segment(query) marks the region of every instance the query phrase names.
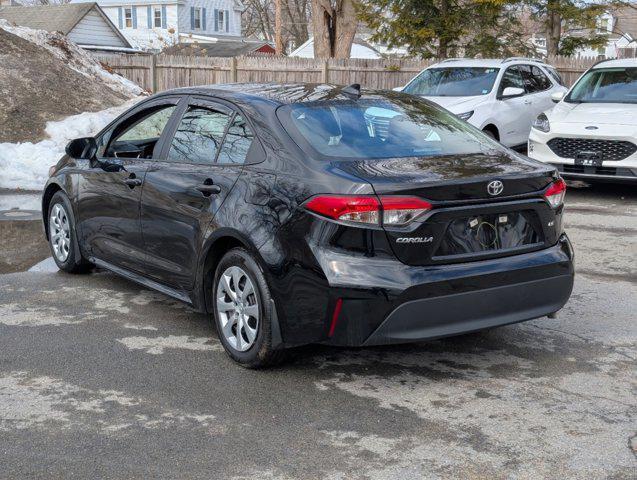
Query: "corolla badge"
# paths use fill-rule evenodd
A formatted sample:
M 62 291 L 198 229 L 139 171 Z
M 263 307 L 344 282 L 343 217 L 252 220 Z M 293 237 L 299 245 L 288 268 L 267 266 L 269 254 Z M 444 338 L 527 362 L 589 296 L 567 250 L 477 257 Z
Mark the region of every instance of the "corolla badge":
M 489 182 L 487 186 L 487 191 L 490 196 L 496 196 L 503 192 L 504 187 L 502 182 L 499 180 L 494 180 L 490 182 Z
M 429 243 L 433 242 L 433 237 L 429 236 L 431 237 L 400 237 L 396 239 L 397 244 L 398 243 Z

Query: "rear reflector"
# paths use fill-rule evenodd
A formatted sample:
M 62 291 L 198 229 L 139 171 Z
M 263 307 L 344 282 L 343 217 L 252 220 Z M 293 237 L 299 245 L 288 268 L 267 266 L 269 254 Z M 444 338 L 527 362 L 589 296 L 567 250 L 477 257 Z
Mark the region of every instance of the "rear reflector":
M 557 208 L 563 204 L 565 196 L 566 190 L 566 184 L 562 178 L 560 178 L 554 182 L 545 190 L 544 196 L 547 201 L 552 208 Z
M 305 208 L 317 214 L 336 220 L 371 225 L 381 225 L 381 220 L 383 225 L 396 226 L 406 225 L 433 207 L 430 203 L 417 197 L 405 196 L 384 196 L 378 197 L 370 195 L 359 196 L 345 195 L 318 195 L 308 200 L 305 204 Z

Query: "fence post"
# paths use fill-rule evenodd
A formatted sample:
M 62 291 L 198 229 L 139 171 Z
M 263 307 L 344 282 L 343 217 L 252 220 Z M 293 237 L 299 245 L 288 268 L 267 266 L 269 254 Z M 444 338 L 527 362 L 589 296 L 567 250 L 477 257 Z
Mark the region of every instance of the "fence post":
M 322 71 L 322 83 L 329 83 L 329 62 L 327 58 L 323 61 L 321 73 Z
M 152 54 L 151 57 L 150 71 L 151 91 L 153 93 L 157 93 L 157 86 L 158 88 L 157 81 L 157 71 L 156 58 L 156 54 Z
M 237 77 L 238 79 L 237 72 L 237 58 L 235 57 L 231 57 L 230 70 L 230 81 L 233 83 L 237 82 Z

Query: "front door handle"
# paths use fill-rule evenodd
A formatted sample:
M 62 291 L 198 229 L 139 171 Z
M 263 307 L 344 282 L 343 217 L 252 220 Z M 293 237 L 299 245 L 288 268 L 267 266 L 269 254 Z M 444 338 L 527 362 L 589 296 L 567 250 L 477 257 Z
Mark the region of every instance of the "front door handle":
M 128 178 L 124 180 L 124 183 L 130 187 L 131 188 L 133 188 L 137 186 L 141 186 L 142 184 L 142 180 L 137 178 Z
M 203 194 L 203 196 L 207 197 L 214 194 L 219 194 L 221 191 L 221 187 L 218 185 L 204 183 L 203 185 L 199 185 L 195 187 L 196 189 L 197 190 Z

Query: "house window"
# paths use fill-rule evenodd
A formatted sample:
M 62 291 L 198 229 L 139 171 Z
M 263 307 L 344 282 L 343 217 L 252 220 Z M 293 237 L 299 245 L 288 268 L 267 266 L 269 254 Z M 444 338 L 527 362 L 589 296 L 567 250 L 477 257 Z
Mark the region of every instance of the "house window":
M 202 27 L 202 9 L 200 8 L 195 8 L 193 12 L 193 21 L 194 29 L 201 29 Z
M 125 19 L 124 23 L 126 28 L 131 28 L 133 27 L 133 23 L 132 8 L 125 8 L 124 11 L 124 19 Z
M 154 24 L 153 22 L 155 28 L 161 28 L 162 26 L 162 12 L 160 8 L 154 8 L 153 16 L 154 20 Z
M 217 30 L 220 31 L 224 31 L 225 29 L 225 22 L 226 12 L 222 10 L 219 10 L 218 13 L 217 26 Z
M 598 29 L 600 33 L 604 33 L 608 32 L 609 22 L 609 20 L 607 19 L 601 19 L 599 23 L 599 29 Z

